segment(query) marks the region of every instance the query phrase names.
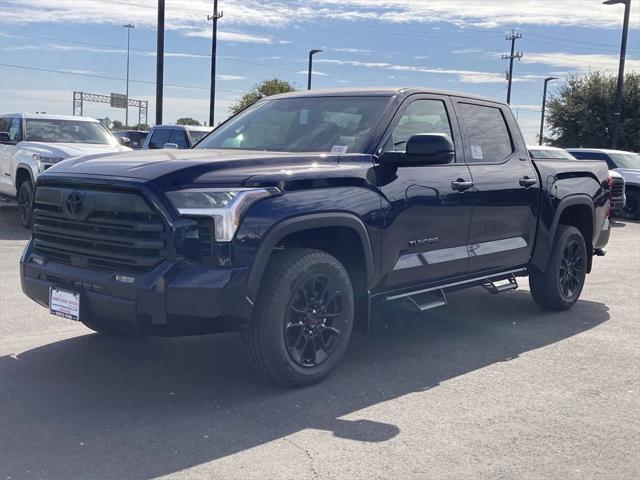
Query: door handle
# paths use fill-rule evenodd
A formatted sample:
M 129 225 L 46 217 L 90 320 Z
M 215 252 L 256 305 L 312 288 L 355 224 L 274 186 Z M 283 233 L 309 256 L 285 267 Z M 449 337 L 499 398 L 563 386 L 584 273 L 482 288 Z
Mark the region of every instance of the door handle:
M 451 188 L 456 191 L 463 192 L 472 188 L 473 188 L 474 184 L 474 183 L 470 181 L 466 181 L 462 179 L 456 179 L 458 180 L 452 182 L 451 184 Z
M 529 188 L 537 184 L 538 183 L 537 179 L 528 177 L 529 176 L 523 176 L 519 181 L 520 186 L 527 188 Z

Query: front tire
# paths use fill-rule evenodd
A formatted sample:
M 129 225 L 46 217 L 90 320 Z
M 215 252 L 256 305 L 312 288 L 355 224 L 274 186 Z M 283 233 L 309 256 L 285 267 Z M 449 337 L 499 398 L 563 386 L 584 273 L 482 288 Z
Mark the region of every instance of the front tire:
M 544 309 L 563 311 L 572 308 L 579 298 L 585 282 L 587 265 L 587 252 L 584 239 L 580 231 L 576 227 L 565 225 L 559 225 L 554 244 L 553 250 L 545 271 L 543 272 L 533 269 L 530 272 L 529 280 L 531 293 L 535 302 Z
M 328 376 L 336 367 L 347 348 L 352 331 L 354 314 L 354 296 L 349 276 L 344 267 L 336 258 L 323 251 L 301 248 L 295 248 L 281 252 L 277 252 L 270 261 L 263 279 L 252 321 L 243 334 L 245 354 L 249 367 L 259 375 L 284 386 L 295 387 L 316 383 Z
M 31 228 L 32 219 L 31 212 L 31 206 L 33 198 L 33 185 L 31 180 L 24 180 L 19 187 L 17 197 L 17 202 L 20 213 L 20 219 L 24 228 L 29 229 Z

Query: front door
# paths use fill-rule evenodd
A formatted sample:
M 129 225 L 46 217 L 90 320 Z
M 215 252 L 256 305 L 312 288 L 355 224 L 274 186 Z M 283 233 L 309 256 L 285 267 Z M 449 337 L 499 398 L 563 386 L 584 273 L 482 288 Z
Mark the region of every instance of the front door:
M 400 108 L 385 137 L 385 151 L 404 151 L 408 139 L 414 134 L 435 133 L 446 134 L 454 141 L 458 159 L 452 164 L 402 167 L 378 166 L 378 183 L 387 202 L 382 239 L 382 271 L 386 274 L 383 280 L 383 288 L 390 290 L 409 288 L 432 282 L 465 274 L 468 266 L 467 241 L 472 208 L 473 190 L 458 187 L 471 180 L 469 170 L 464 161 L 461 136 L 448 97 L 433 95 L 416 95 L 408 98 Z
M 526 265 L 531 256 L 537 223 L 540 188 L 538 175 L 529 157 L 516 121 L 508 107 L 492 103 L 458 98 L 456 102 L 456 110 L 465 143 L 465 156 L 474 184 L 474 204 L 469 239 L 469 273 L 499 270 Z
M 8 133 L 10 138 L 8 142 L 0 143 L 0 192 L 11 195 L 16 195 L 13 176 L 13 170 L 14 156 L 17 149 L 16 145 L 20 138 L 20 118 L 16 117 L 2 117 L 0 120 L 0 131 Z

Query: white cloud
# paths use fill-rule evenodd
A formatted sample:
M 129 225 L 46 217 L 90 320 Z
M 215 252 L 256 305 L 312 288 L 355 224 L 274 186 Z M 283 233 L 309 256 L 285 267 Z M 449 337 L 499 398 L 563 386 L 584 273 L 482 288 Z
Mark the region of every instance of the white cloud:
M 241 33 L 237 32 L 219 31 L 217 34 L 219 40 L 222 41 L 241 43 L 270 44 L 274 43 L 274 39 L 269 36 L 264 36 Z M 198 30 L 188 31 L 184 34 L 189 37 L 197 37 L 210 39 L 212 35 L 211 29 L 205 29 L 203 30 Z
M 386 70 L 443 75 L 451 75 L 456 76 L 458 80 L 464 83 L 473 83 L 477 84 L 486 83 L 496 83 L 505 82 L 505 78 L 503 74 L 499 73 L 468 70 L 437 68 L 429 68 L 417 66 L 392 64 L 384 62 L 365 62 L 350 60 L 326 59 L 318 59 L 314 62 L 319 63 L 367 68 L 377 68 Z M 517 78 L 514 77 L 514 82 L 530 82 L 541 77 L 534 75 L 522 75 Z
M 312 70 L 312 74 L 314 75 L 321 76 L 329 76 L 329 74 L 315 70 Z M 300 70 L 295 73 L 302 75 L 308 75 L 308 70 Z
M 246 77 L 237 75 L 220 74 L 215 77 L 218 79 L 224 81 L 229 81 L 242 80 L 246 79 Z
M 536 2 L 529 0 L 337 0 L 318 0 L 312 3 L 298 0 L 224 0 L 224 25 L 240 26 L 282 27 L 288 25 L 314 21 L 318 18 L 352 21 L 367 19 L 390 23 L 424 23 L 449 22 L 462 27 L 474 26 L 482 28 L 519 25 L 546 25 L 550 26 L 567 25 L 583 27 L 618 27 L 622 21 L 621 6 L 604 6 L 600 0 L 540 0 Z M 156 21 L 156 0 L 111 0 L 106 8 L 104 0 L 6 0 L 3 4 L 3 22 L 23 24 L 51 22 L 68 23 L 103 23 L 122 24 L 122 12 L 126 10 L 127 16 L 139 27 L 154 28 Z M 211 13 L 211 0 L 172 0 L 167 3 L 166 18 L 167 28 L 178 30 L 193 29 L 205 31 L 206 15 Z M 640 14 L 640 2 L 632 2 L 632 18 L 637 19 Z M 637 22 L 632 22 L 632 28 L 638 28 Z
M 372 52 L 371 50 L 356 48 L 342 48 L 326 47 L 326 46 L 322 48 L 325 50 L 336 52 L 352 53 L 359 54 L 371 54 Z
M 594 70 L 599 70 L 611 73 L 617 72 L 619 63 L 619 58 L 615 55 L 589 54 L 577 54 L 565 52 L 547 52 L 545 53 L 526 53 L 522 59 L 522 63 L 531 64 L 542 64 L 551 66 L 557 68 L 565 68 L 570 71 L 583 72 Z M 627 58 L 626 65 L 626 71 L 640 71 L 640 60 L 631 58 Z

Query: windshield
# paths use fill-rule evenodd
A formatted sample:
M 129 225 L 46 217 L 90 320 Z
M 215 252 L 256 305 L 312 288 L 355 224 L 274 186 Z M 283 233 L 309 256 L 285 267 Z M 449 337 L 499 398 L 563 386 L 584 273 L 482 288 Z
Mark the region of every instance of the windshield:
M 117 141 L 111 134 L 101 123 L 77 120 L 37 119 L 26 119 L 25 140 L 35 142 L 58 143 L 79 143 L 109 145 L 116 145 Z
M 193 145 L 194 144 L 200 141 L 203 137 L 209 133 L 209 131 L 194 130 L 190 130 L 190 134 L 192 141 Z
M 535 159 L 566 159 L 575 160 L 575 157 L 568 152 L 564 150 L 540 149 L 530 149 L 529 151 L 531 156 Z
M 640 169 L 640 155 L 633 153 L 608 153 L 615 163 L 617 168 Z
M 238 115 L 216 129 L 195 148 L 208 149 L 241 149 L 298 152 L 319 152 L 362 153 L 371 129 L 379 118 L 389 101 L 389 97 L 303 97 L 262 101 Z

